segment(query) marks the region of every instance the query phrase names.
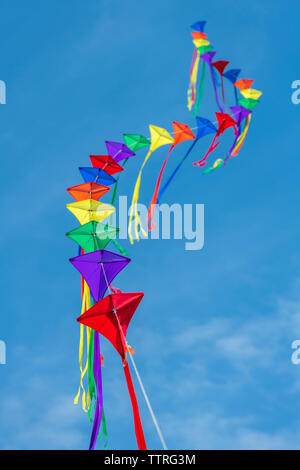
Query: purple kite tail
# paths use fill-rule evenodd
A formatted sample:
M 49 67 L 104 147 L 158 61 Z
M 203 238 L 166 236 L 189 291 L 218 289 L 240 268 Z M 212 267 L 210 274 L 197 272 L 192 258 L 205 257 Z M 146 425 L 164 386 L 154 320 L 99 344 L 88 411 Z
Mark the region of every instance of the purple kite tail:
M 89 450 L 94 450 L 97 439 L 99 432 L 101 421 L 103 409 L 103 403 L 102 380 L 101 371 L 100 350 L 100 346 L 99 333 L 95 331 L 94 336 L 94 351 L 93 370 L 95 379 L 97 395 L 96 403 L 96 407 L 94 420 L 90 442 Z

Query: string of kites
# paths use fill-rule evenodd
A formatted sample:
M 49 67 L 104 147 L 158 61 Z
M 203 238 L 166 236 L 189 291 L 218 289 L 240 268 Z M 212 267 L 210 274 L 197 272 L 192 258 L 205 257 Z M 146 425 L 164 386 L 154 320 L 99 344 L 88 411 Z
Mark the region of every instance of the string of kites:
M 224 60 L 214 61 L 215 52 L 204 31 L 206 21 L 198 21 L 191 26 L 194 49 L 190 71 L 188 95 L 188 108 L 192 111 L 196 121 L 196 130 L 195 135 L 190 127 L 183 123 L 173 122 L 173 134 L 160 127 L 150 125 L 150 139 L 138 134 L 124 134 L 124 143 L 106 141 L 107 155 L 90 155 L 92 167 L 79 167 L 84 183 L 67 189 L 75 202 L 66 205 L 79 221 L 80 226 L 68 232 L 67 236 L 78 244 L 78 256 L 71 258 L 70 262 L 81 273 L 81 291 L 82 301 L 81 314 L 77 319 L 80 325 L 79 357 L 80 379 L 78 391 L 73 403 L 77 404 L 81 395 L 82 407 L 93 424 L 89 448 L 94 449 L 98 438 L 104 437 L 104 448 L 108 442 L 106 421 L 104 412 L 101 368 L 103 364 L 103 358 L 100 352 L 100 334 L 108 339 L 120 355 L 133 410 L 134 425 L 138 448 L 147 449 L 137 401 L 128 363 L 129 357 L 163 447 L 167 447 L 133 358 L 134 351 L 127 342 L 126 336 L 129 323 L 143 296 L 143 292 L 124 293 L 112 286 L 112 282 L 119 272 L 125 268 L 131 260 L 127 257 L 127 253 L 116 240 L 119 229 L 104 221 L 115 212 L 113 204 L 116 196 L 119 179 L 114 176 L 123 170 L 127 162 L 139 150 L 145 147 L 149 148 L 140 169 L 133 192 L 128 231 L 130 242 L 133 243 L 133 235 L 138 241 L 140 232 L 147 236 L 147 230 L 155 228 L 153 218 L 156 206 L 199 140 L 208 135 L 213 134 L 213 138 L 205 155 L 193 165 L 201 168 L 205 166 L 209 157 L 217 148 L 225 131 L 232 128 L 234 136 L 233 142 L 225 158 L 218 158 L 203 173 L 208 173 L 226 164 L 227 160 L 238 155 L 248 132 L 253 110 L 258 103 L 261 92 L 252 88 L 253 80 L 247 79 L 238 79 L 241 69 L 227 69 L 229 62 Z M 142 172 L 152 153 L 162 145 L 170 145 L 156 182 L 147 216 L 147 228 L 144 227 L 138 213 L 138 203 Z M 207 69 L 213 88 L 217 107 L 216 124 L 199 115 Z M 164 170 L 170 155 L 175 146 L 190 139 L 191 144 L 178 164 L 162 186 L 161 184 Z M 233 85 L 235 104 L 228 109 L 225 100 L 224 77 Z M 110 204 L 106 204 L 98 201 L 114 186 Z M 106 250 L 106 246 L 112 241 L 119 253 Z M 86 337 L 86 354 L 84 354 L 84 341 Z M 123 167 L 118 163 L 124 160 Z

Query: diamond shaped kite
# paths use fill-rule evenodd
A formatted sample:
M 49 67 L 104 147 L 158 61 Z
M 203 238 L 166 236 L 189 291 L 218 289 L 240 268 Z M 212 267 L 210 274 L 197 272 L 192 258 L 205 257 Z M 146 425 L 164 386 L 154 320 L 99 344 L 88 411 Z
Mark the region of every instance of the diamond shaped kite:
M 257 100 L 262 94 L 262 92 L 258 90 L 249 88 L 249 89 L 242 90 L 240 91 L 243 97 L 247 99 L 252 99 Z
M 74 229 L 66 234 L 69 238 L 73 240 L 82 247 L 85 253 L 89 253 L 98 250 L 103 250 L 112 239 L 114 239 L 119 231 L 119 228 L 113 227 L 107 224 L 101 223 L 102 222 L 91 221 Z
M 197 126 L 197 139 L 199 139 L 203 137 L 208 134 L 217 132 L 217 129 L 213 123 L 209 120 L 205 118 L 199 117 L 196 118 Z
M 105 171 L 99 168 L 85 167 L 80 167 L 79 170 L 85 182 L 94 182 L 105 185 L 109 186 L 115 183 L 116 179 L 114 178 Z
M 125 359 L 126 353 L 126 346 L 125 342 L 127 330 L 131 319 L 143 297 L 144 293 L 118 293 L 108 295 L 97 303 L 86 312 L 76 319 L 77 321 L 97 331 L 108 339 L 123 359 Z
M 109 295 L 97 303 L 91 308 L 77 319 L 78 322 L 87 326 L 97 331 L 108 339 L 120 355 L 123 363 L 123 367 L 133 410 L 135 431 L 139 450 L 147 450 L 136 397 L 126 356 L 126 352 L 128 348 L 126 344 L 126 334 L 129 323 L 144 294 L 142 293 L 118 293 Z
M 191 34 L 194 40 L 195 39 L 206 39 L 208 37 L 206 33 L 198 31 L 192 31 Z
M 173 121 L 172 126 L 173 124 L 174 136 L 174 140 L 173 147 L 181 142 L 188 140 L 192 140 L 196 138 L 190 127 L 183 123 L 181 123 Z
M 115 207 L 111 206 L 112 205 L 102 203 L 94 200 L 95 199 L 89 199 L 85 200 L 72 203 L 65 205 L 75 216 L 79 221 L 81 225 L 85 224 L 93 220 L 100 222 L 115 212 Z
M 90 155 L 90 159 L 92 164 L 94 168 L 99 168 L 105 171 L 110 175 L 123 171 L 123 169 L 115 160 L 115 159 L 108 155 Z
M 170 134 L 164 129 L 160 127 L 152 125 L 149 126 L 151 138 L 150 152 L 152 152 L 158 148 L 163 145 L 172 144 L 174 140 Z
M 219 136 L 223 134 L 225 130 L 233 126 L 235 135 L 236 135 L 238 131 L 237 128 L 237 124 L 236 122 L 229 114 L 225 113 L 216 113 L 215 112 L 218 123 L 218 129 L 212 141 L 208 150 L 203 158 L 198 161 L 193 163 L 194 166 L 198 166 L 200 167 L 204 166 L 209 155 L 216 149 L 220 142 L 220 140 L 216 141 Z
M 239 105 L 240 106 L 234 106 L 230 107 L 238 126 L 240 126 L 240 125 L 245 118 L 250 114 L 251 114 L 251 111 Z
M 71 258 L 70 261 L 75 268 L 79 271 L 87 283 L 89 287 L 95 303 L 102 299 L 108 287 L 120 271 L 131 261 L 130 258 L 105 250 L 99 250 Z
M 150 141 L 148 139 L 141 135 L 135 134 L 123 134 L 124 140 L 127 146 L 134 151 L 140 150 L 139 149 L 150 145 Z
M 70 194 L 76 201 L 85 200 L 89 198 L 96 200 L 98 200 L 111 189 L 107 186 L 92 182 L 87 182 L 89 183 L 85 183 L 68 188 L 67 189 L 67 190 Z
M 200 38 L 196 38 L 198 39 L 194 39 L 193 42 L 194 46 L 198 49 L 203 48 L 201 47 L 206 47 L 210 45 L 210 42 L 208 40 Z
M 231 69 L 224 73 L 223 72 L 223 76 L 227 78 L 230 82 L 234 84 L 234 82 L 236 82 L 239 75 L 241 71 L 241 69 Z
M 191 29 L 196 31 L 203 32 L 206 24 L 208 22 L 206 21 L 199 21 L 194 23 L 190 26 L 191 28 Z
M 218 136 L 222 134 L 225 130 L 231 127 L 234 127 L 236 133 L 236 122 L 229 114 L 225 113 L 218 113 L 217 111 L 216 116 L 218 123 L 218 130 L 216 135 Z
M 121 161 L 122 160 L 127 159 L 135 155 L 134 150 L 133 148 L 127 146 L 128 144 L 121 143 L 110 141 L 105 141 L 106 146 L 108 154 L 117 162 Z
M 201 59 L 202 59 L 207 63 L 210 65 L 211 65 L 213 59 L 216 54 L 216 52 L 214 51 L 209 51 L 201 55 Z
M 256 107 L 259 102 L 259 100 L 251 99 L 250 98 L 248 99 L 242 98 L 244 99 L 239 99 L 238 102 L 240 105 L 246 108 L 251 111 Z
M 225 69 L 229 63 L 228 61 L 220 60 L 221 61 L 217 61 L 211 64 L 219 73 L 221 77 L 221 81 L 222 93 L 223 102 L 225 105 L 225 95 L 223 78 L 223 74 Z
M 254 82 L 254 80 L 252 79 L 240 79 L 234 83 L 234 86 L 240 89 L 240 90 L 244 90 L 250 88 Z
M 219 61 L 213 62 L 212 65 L 220 74 L 222 76 L 224 72 L 225 69 L 229 63 L 228 61 L 221 60 Z

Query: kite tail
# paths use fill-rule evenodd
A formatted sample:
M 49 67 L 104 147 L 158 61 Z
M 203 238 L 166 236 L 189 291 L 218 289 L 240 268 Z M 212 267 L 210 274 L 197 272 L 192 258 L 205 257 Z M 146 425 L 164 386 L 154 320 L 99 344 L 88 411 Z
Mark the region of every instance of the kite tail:
M 80 382 L 79 385 L 78 392 L 74 399 L 74 404 L 78 405 L 79 398 L 82 389 L 82 409 L 86 412 L 88 411 L 87 406 L 87 400 L 89 406 L 89 392 L 86 396 L 85 388 L 83 382 L 84 377 L 88 369 L 88 358 L 84 369 L 82 364 L 83 358 L 84 334 L 85 327 L 81 324 L 80 327 L 79 353 Z M 82 302 L 81 315 L 87 310 L 89 289 L 86 283 L 81 276 L 81 286 Z M 89 331 L 86 327 L 87 335 L 87 354 L 88 356 L 89 340 Z M 80 251 L 83 253 L 83 250 Z
M 198 141 L 200 139 L 197 139 L 193 141 L 193 142 L 182 159 L 176 167 L 166 182 L 161 188 L 159 191 L 156 204 L 157 203 L 158 205 L 161 198 L 165 192 L 167 188 L 176 175 L 182 165 L 191 152 Z
M 147 450 L 144 434 L 140 418 L 139 412 L 138 405 L 134 389 L 128 364 L 127 360 L 123 365 L 124 369 L 125 376 L 130 397 L 132 405 L 134 419 L 135 431 L 138 446 L 139 450 Z
M 206 65 L 205 61 L 203 61 L 201 75 L 200 83 L 197 95 L 197 98 L 195 103 L 194 110 L 193 114 L 195 117 L 199 115 L 200 107 L 201 109 L 202 100 L 204 85 L 205 75 Z
M 213 70 L 211 64 L 210 67 L 211 77 L 215 94 L 216 102 L 218 106 L 220 111 L 223 112 L 224 112 L 224 110 L 222 106 L 221 106 L 219 101 L 217 89 L 213 73 Z
M 113 239 L 111 240 L 116 247 L 122 255 L 128 256 L 128 252 L 115 240 Z
M 235 147 L 238 141 L 240 134 L 240 128 L 239 128 L 237 133 L 236 133 L 234 141 L 228 152 L 228 153 L 225 159 L 224 160 L 224 165 L 225 165 L 227 161 L 232 155 L 233 150 Z
M 94 375 L 93 371 L 94 365 L 94 341 L 95 331 L 92 329 L 90 329 L 89 343 L 88 360 L 88 381 L 89 389 L 88 387 L 90 402 L 89 407 L 88 414 L 90 421 L 93 421 L 91 417 L 92 408 L 95 403 L 96 405 L 96 384 Z
M 190 85 L 188 91 L 188 109 L 191 110 L 195 102 L 195 98 L 196 94 L 195 90 L 199 65 L 200 55 L 200 51 L 199 51 L 195 48 L 194 50 L 191 67 L 190 72 Z
M 137 228 L 139 224 L 142 232 L 146 237 L 148 235 L 143 228 L 137 209 L 138 200 L 141 181 L 141 177 L 143 169 L 152 152 L 151 148 L 145 158 L 139 172 L 134 189 L 131 205 L 128 229 L 128 233 L 131 245 L 132 243 L 133 245 L 132 228 L 133 218 L 134 220 L 135 226 L 136 240 L 140 240 Z
M 236 104 L 237 106 L 238 104 L 238 96 L 236 87 L 233 85 L 235 98 Z
M 172 145 L 169 150 L 161 168 L 156 184 L 155 188 L 151 202 L 149 206 L 147 217 L 147 222 L 149 231 L 156 227 L 153 221 L 153 217 L 155 209 L 155 206 L 157 202 L 158 194 L 161 180 L 163 172 L 170 154 L 174 147 L 174 145 Z
M 223 76 L 221 73 L 221 81 L 222 93 L 222 97 L 224 105 L 225 107 L 225 96 L 224 83 Z
M 237 144 L 233 150 L 233 153 L 231 154 L 232 158 L 233 156 L 237 156 L 244 142 L 248 132 L 250 124 L 251 119 L 251 115 L 250 113 L 247 117 L 245 127 L 243 131 L 240 135 L 238 139 Z
M 192 60 L 190 68 L 190 78 L 188 92 L 188 108 L 191 109 L 193 101 L 193 93 L 192 78 L 192 74 L 195 62 L 197 50 L 194 48 Z
M 209 155 L 210 154 L 215 150 L 218 145 L 219 145 L 220 141 L 219 141 L 216 143 L 215 143 L 218 136 L 216 133 L 215 135 L 208 150 L 205 155 L 202 159 L 198 161 L 193 163 L 194 166 L 198 166 L 200 167 L 204 166 Z
M 113 205 L 116 195 L 118 186 L 119 178 L 118 176 L 114 185 L 114 188 L 110 204 Z
M 91 436 L 89 450 L 94 450 L 97 439 L 99 432 L 102 418 L 103 406 L 103 398 L 102 385 L 100 351 L 100 346 L 99 333 L 95 332 L 94 339 L 94 355 L 93 368 L 94 378 L 96 385 L 96 405 L 94 421 Z
M 115 200 L 116 195 L 119 181 L 119 175 L 116 180 L 116 183 L 114 184 L 114 188 L 110 204 L 113 205 L 113 204 Z M 123 169 L 126 164 L 128 160 L 128 158 L 126 159 L 125 160 L 123 164 Z
M 112 293 L 116 294 L 114 293 L 120 293 L 122 292 L 119 288 L 115 287 L 110 284 L 109 287 L 109 288 L 112 292 Z
M 224 163 L 224 160 L 220 158 L 216 160 L 213 165 L 202 172 L 202 174 L 206 174 L 211 172 L 218 168 L 219 167 Z

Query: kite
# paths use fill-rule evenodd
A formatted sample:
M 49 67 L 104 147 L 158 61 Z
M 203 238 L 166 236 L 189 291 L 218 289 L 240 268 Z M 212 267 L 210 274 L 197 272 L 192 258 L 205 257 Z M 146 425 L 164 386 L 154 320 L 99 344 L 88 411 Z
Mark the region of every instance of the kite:
M 155 125 L 149 125 L 149 137 L 138 133 L 123 133 L 123 142 L 105 141 L 106 149 L 95 155 L 90 155 L 91 166 L 78 168 L 83 182 L 66 189 L 75 202 L 68 203 L 66 207 L 75 217 L 80 225 L 67 232 L 66 236 L 77 245 L 77 254 L 69 259 L 71 264 L 77 271 L 80 279 L 81 301 L 80 314 L 77 319 L 80 328 L 78 357 L 79 367 L 79 384 L 74 403 L 78 404 L 81 396 L 82 408 L 87 414 L 92 424 L 89 449 L 94 450 L 98 439 L 102 439 L 104 449 L 108 442 L 108 432 L 104 407 L 105 389 L 102 372 L 105 362 L 100 346 L 103 336 L 120 356 L 132 408 L 133 422 L 137 445 L 140 450 L 147 449 L 138 403 L 131 375 L 130 365 L 133 369 L 145 400 L 162 446 L 166 450 L 167 446 L 154 413 L 133 356 L 135 352 L 127 341 L 127 333 L 144 296 L 142 292 L 122 292 L 119 287 L 112 286 L 120 272 L 130 265 L 131 259 L 117 241 L 120 230 L 113 221 L 116 211 L 115 202 L 119 181 L 127 163 L 138 159 L 137 153 L 145 151 L 133 190 L 129 217 L 128 232 L 130 243 L 140 239 L 140 234 L 147 238 L 148 232 L 156 228 L 154 222 L 154 213 L 167 189 L 179 173 L 187 159 L 195 150 L 197 143 L 204 145 L 206 136 L 211 136 L 211 142 L 206 151 L 201 150 L 200 159 L 193 163 L 196 175 L 199 168 L 207 166 L 199 174 L 209 174 L 225 166 L 230 158 L 238 156 L 247 136 L 255 107 L 259 104 L 262 92 L 252 87 L 254 80 L 240 77 L 242 71 L 238 68 L 228 68 L 229 61 L 215 58 L 217 54 L 204 31 L 207 21 L 197 21 L 190 27 L 194 49 L 189 74 L 189 85 L 187 95 L 187 105 L 195 122 L 195 126 L 172 120 L 172 131 Z M 139 211 L 139 202 L 142 175 L 151 154 L 165 145 L 169 146 L 155 182 L 144 226 Z M 216 103 L 215 121 L 204 116 L 202 108 L 207 69 L 210 75 L 212 88 Z M 233 140 L 221 156 L 210 162 L 211 154 L 220 150 L 219 144 L 224 142 L 224 132 L 230 136 L 233 132 Z M 175 159 L 180 148 L 182 154 L 168 177 L 164 180 L 165 169 Z M 230 107 L 226 95 L 227 87 L 232 87 L 234 101 Z M 110 203 L 102 201 L 112 188 Z M 110 249 L 113 245 L 117 248 L 118 254 Z
M 113 177 L 103 170 L 99 168 L 84 167 L 80 167 L 79 170 L 85 182 L 94 182 L 108 186 L 109 186 L 113 185 L 116 181 L 114 177 Z
M 91 198 L 89 199 L 99 200 L 104 194 L 110 190 L 111 189 L 107 186 L 92 182 L 87 182 L 89 183 L 84 183 L 79 185 L 68 188 L 67 190 L 71 196 L 76 200 L 74 201 L 80 201 L 85 200 Z
M 225 104 L 225 94 L 224 87 L 223 76 L 225 69 L 229 63 L 228 61 L 221 60 L 219 61 L 213 62 L 211 65 L 218 71 L 221 77 L 222 95 L 224 106 Z
M 224 133 L 226 129 L 233 127 L 236 136 L 238 132 L 237 127 L 237 123 L 232 117 L 225 113 L 218 113 L 217 111 L 216 116 L 218 124 L 218 129 L 212 141 L 210 146 L 205 155 L 202 159 L 197 162 L 194 163 L 194 166 L 204 166 L 209 155 L 216 149 L 220 142 L 220 140 L 218 141 L 215 140 Z
M 90 253 L 94 251 L 101 250 L 105 249 L 109 242 L 115 238 L 119 232 L 119 228 L 115 227 L 99 222 L 91 221 L 74 229 L 66 234 L 69 238 L 73 240 L 83 249 L 85 253 Z
M 112 175 L 119 172 L 123 171 L 123 169 L 113 158 L 108 155 L 90 155 L 90 159 L 93 167 L 95 168 L 99 168 L 106 171 L 109 175 Z
M 87 200 L 82 200 L 71 203 L 66 206 L 75 216 L 82 225 L 93 220 L 100 222 L 115 212 L 115 208 L 113 206 L 96 201 L 93 199 L 85 199 Z
M 131 260 L 128 258 L 112 252 L 104 250 L 98 250 L 69 259 L 72 264 L 82 275 L 89 287 L 92 296 L 95 302 L 97 302 L 102 299 L 108 287 L 120 271 L 126 267 Z
M 143 450 L 147 449 L 142 426 L 136 397 L 127 360 L 127 355 L 128 349 L 126 339 L 126 335 L 129 323 L 143 297 L 144 293 L 118 293 L 109 295 L 92 307 L 77 319 L 77 321 L 98 332 L 107 338 L 115 348 L 121 357 L 127 384 L 133 410 L 136 437 L 139 450 Z
M 107 150 L 108 154 L 114 161 L 118 163 L 118 162 L 123 160 L 127 160 L 131 157 L 135 156 L 135 154 L 133 150 L 123 143 L 114 142 L 112 141 L 106 141 L 105 143 Z

